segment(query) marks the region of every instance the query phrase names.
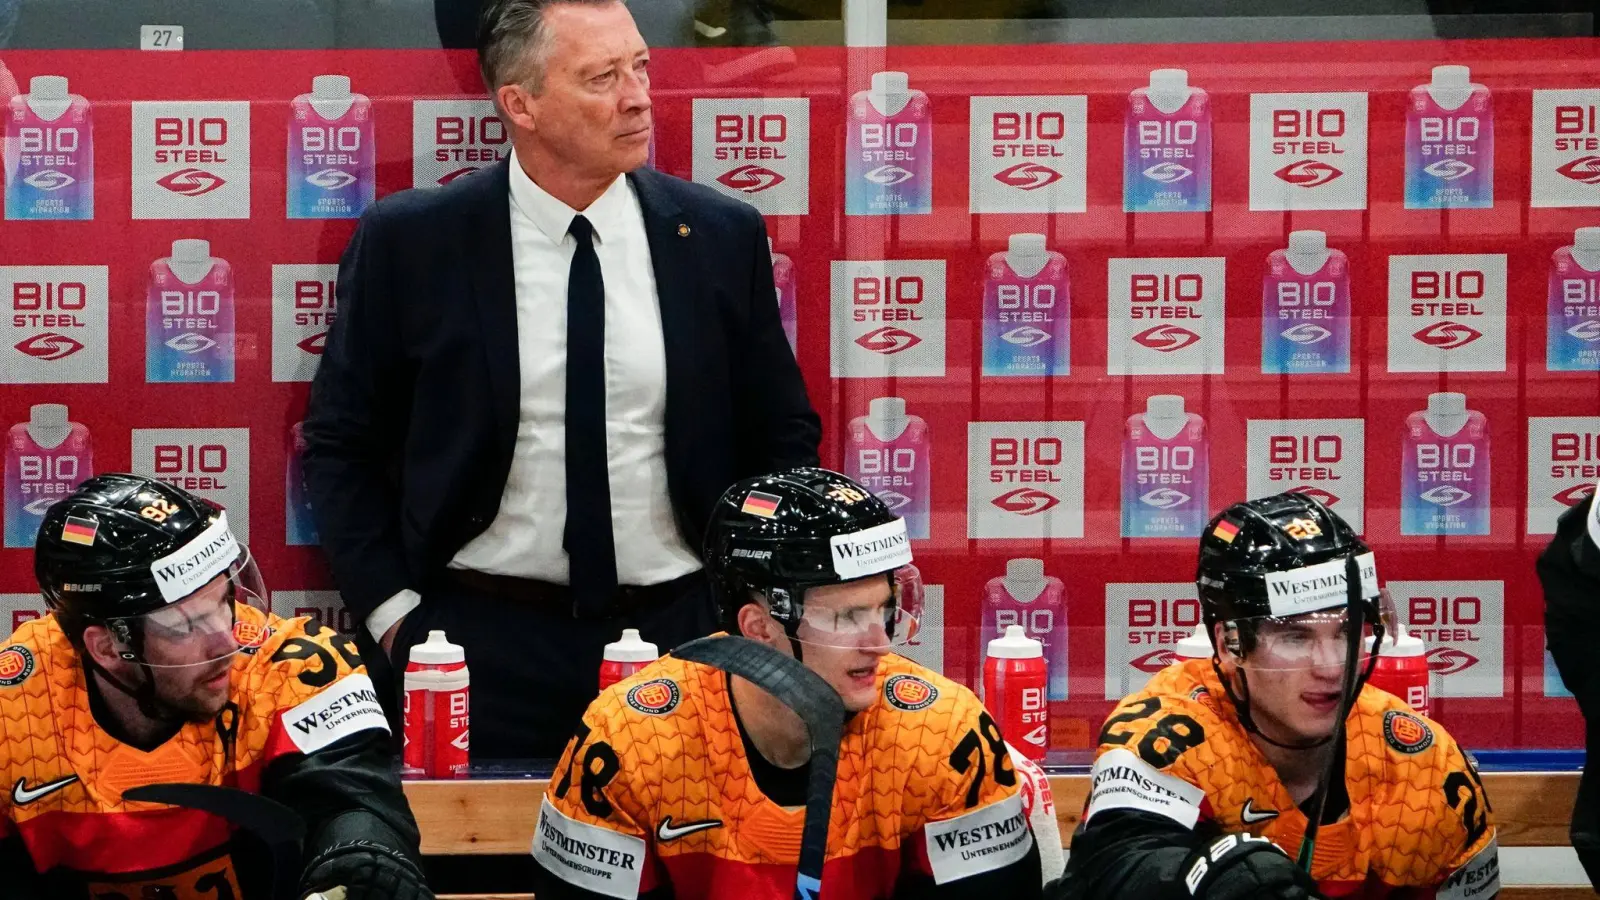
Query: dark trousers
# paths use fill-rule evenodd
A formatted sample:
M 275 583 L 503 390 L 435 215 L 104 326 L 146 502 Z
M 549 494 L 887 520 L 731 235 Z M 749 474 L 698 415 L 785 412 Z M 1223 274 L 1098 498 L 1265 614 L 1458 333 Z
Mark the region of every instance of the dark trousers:
M 567 587 L 540 582 L 502 579 L 487 587 L 446 572 L 432 588 L 422 592 L 423 603 L 404 618 L 388 658 L 362 630 L 358 640 L 398 743 L 402 730 L 402 677 L 411 646 L 427 639 L 428 630 L 443 630 L 450 642 L 463 646 L 470 675 L 471 760 L 474 767 L 547 768 L 559 757 L 597 691 L 604 645 L 619 639 L 624 628 L 635 627 L 664 654 L 684 642 L 715 632 L 718 626 L 710 594 L 702 573 L 650 588 L 624 589 L 617 613 L 603 618 L 575 618 Z

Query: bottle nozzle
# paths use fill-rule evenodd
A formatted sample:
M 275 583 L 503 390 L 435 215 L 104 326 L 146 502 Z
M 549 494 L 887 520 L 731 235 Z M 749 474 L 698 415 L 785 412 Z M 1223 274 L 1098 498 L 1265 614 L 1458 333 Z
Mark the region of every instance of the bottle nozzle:
M 321 75 L 313 77 L 312 95 L 320 99 L 342 99 L 350 96 L 350 78 L 345 75 Z
M 64 76 L 50 75 L 33 76 L 29 83 L 29 98 L 33 100 L 56 101 L 65 101 L 69 95 L 69 88 L 68 79 Z

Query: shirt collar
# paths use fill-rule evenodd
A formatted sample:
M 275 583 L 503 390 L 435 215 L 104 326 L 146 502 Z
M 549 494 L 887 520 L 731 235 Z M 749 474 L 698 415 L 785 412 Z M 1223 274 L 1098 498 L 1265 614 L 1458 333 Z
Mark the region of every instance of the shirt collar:
M 525 172 L 513 153 L 510 161 L 510 192 L 512 204 L 555 244 L 560 245 L 564 240 L 574 217 L 580 213 L 538 186 Z M 615 234 L 625 207 L 628 188 L 626 177 L 621 175 L 582 213 L 592 225 L 597 239 L 603 242 L 607 236 Z

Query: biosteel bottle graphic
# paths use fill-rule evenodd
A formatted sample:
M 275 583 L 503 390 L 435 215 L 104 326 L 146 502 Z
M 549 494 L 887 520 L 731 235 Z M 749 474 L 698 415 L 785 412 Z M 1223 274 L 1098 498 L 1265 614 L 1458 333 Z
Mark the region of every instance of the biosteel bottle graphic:
M 909 89 L 907 75 L 902 72 L 880 72 L 873 75 L 871 89 L 854 94 L 848 116 L 846 152 L 846 214 L 853 215 L 923 214 L 931 212 L 932 156 L 932 110 L 925 92 Z
M 769 251 L 772 264 L 776 297 L 780 318 L 792 352 L 797 352 L 797 330 L 796 285 L 794 266 L 790 257 L 772 250 L 772 239 L 768 238 Z
M 157 260 L 151 264 L 147 298 L 146 382 L 230 382 L 234 381 L 235 333 L 234 286 L 230 264 L 211 256 L 209 241 L 189 239 L 173 241 L 171 257 Z
M 1065 586 L 1060 578 L 1044 575 L 1044 562 L 1039 559 L 1012 559 L 1007 562 L 1005 575 L 992 578 L 985 585 L 982 600 L 982 624 L 979 643 L 980 671 L 986 661 L 988 641 L 1004 635 L 1007 625 L 1021 625 L 1028 637 L 1042 642 L 1048 671 L 1048 699 L 1054 701 L 1067 700 L 1069 695 L 1067 608 Z
M 69 93 L 67 78 L 60 76 L 35 76 L 30 80 L 29 93 L 12 97 L 5 113 L 4 148 L 5 218 L 9 220 L 90 220 L 94 215 L 93 139 L 91 109 L 85 97 Z
M 1122 537 L 1197 537 L 1208 516 L 1208 438 L 1204 419 L 1198 414 L 1185 412 L 1183 396 L 1157 395 L 1148 398 L 1146 411 L 1128 418 L 1122 449 Z
M 1600 227 L 1576 228 L 1572 245 L 1560 248 L 1554 253 L 1549 276 L 1547 330 L 1547 369 L 1551 371 L 1600 371 Z
M 38 529 L 48 508 L 68 495 L 93 474 L 91 438 L 88 429 L 82 424 L 69 421 L 67 406 L 58 404 L 36 404 L 30 408 L 30 421 L 14 425 L 7 434 L 4 479 L 4 546 L 10 548 L 33 548 Z
M 1046 237 L 1041 234 L 1012 234 L 1006 251 L 991 255 L 985 269 L 983 320 L 983 376 L 1068 376 L 1070 369 L 1070 288 L 1067 261 L 1061 253 L 1046 250 Z
M 286 508 L 286 544 L 291 545 L 318 545 L 319 539 L 311 511 L 309 494 L 304 483 L 303 462 L 305 443 L 302 431 L 303 423 L 297 422 L 290 427 L 285 478 Z
M 1405 205 L 1407 209 L 1486 208 L 1493 207 L 1494 139 L 1492 95 L 1486 86 L 1472 83 L 1467 66 L 1447 65 L 1433 67 L 1431 83 L 1417 86 L 1411 91 L 1407 105 L 1405 149 Z
M 1262 372 L 1269 374 L 1348 373 L 1350 341 L 1350 282 L 1349 263 L 1344 252 L 1328 248 L 1324 231 L 1295 231 L 1290 233 L 1287 248 L 1270 253 L 1263 282 Z
M 930 534 L 930 462 L 931 438 L 927 424 L 921 417 L 906 414 L 904 400 L 896 397 L 872 399 L 867 415 L 857 417 L 849 423 L 846 450 L 846 474 L 875 493 L 889 508 L 906 521 L 908 536 L 914 539 L 926 539 Z
M 293 219 L 334 219 L 359 217 L 375 196 L 375 145 L 371 103 L 365 95 L 351 93 L 348 75 L 322 75 L 314 77 L 312 91 L 293 99 L 288 140 L 287 217 Z
M 1135 89 L 1129 96 L 1124 139 L 1124 207 L 1126 212 L 1190 212 L 1211 210 L 1211 109 L 1206 91 L 1189 86 L 1186 69 L 1160 69 L 1151 71 L 1149 86 Z
M 1429 396 L 1427 408 L 1408 415 L 1402 447 L 1401 528 L 1402 535 L 1489 535 L 1490 487 L 1490 448 L 1487 421 L 1481 412 L 1467 409 L 1464 394 L 1440 391 Z

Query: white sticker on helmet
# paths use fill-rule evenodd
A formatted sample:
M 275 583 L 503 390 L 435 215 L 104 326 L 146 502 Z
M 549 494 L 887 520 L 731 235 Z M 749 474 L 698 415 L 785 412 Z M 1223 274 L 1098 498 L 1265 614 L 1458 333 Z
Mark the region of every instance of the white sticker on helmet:
M 1265 580 L 1271 615 L 1278 617 L 1292 616 L 1341 606 L 1346 603 L 1346 591 L 1345 560 L 1340 559 L 1282 572 L 1267 573 Z M 1376 599 L 1379 594 L 1374 555 L 1369 552 L 1357 557 L 1364 599 Z
M 226 570 L 240 556 L 240 549 L 228 526 L 225 513 L 221 514 L 200 536 L 184 545 L 174 552 L 153 562 L 150 568 L 163 599 L 169 604 L 184 598 Z
M 849 534 L 833 536 L 830 540 L 834 570 L 841 579 L 848 580 L 891 571 L 913 561 L 904 519 L 896 519 L 887 523 Z

